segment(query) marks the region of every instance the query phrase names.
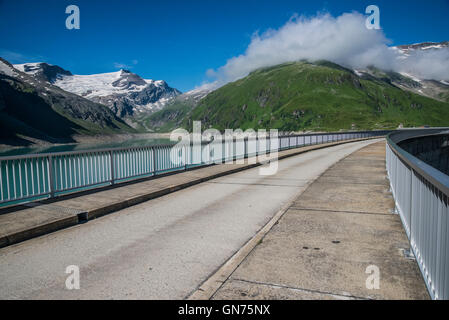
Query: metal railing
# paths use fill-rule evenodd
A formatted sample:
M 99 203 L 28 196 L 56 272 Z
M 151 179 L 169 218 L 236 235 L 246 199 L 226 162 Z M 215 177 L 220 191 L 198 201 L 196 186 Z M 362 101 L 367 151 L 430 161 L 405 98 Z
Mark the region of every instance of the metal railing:
M 358 132 L 344 132 L 295 135 L 276 137 L 274 142 L 269 136 L 265 139 L 249 138 L 207 142 L 203 142 L 199 146 L 182 144 L 139 147 L 116 148 L 86 151 L 77 151 L 0 157 L 0 205 L 9 205 L 56 196 L 72 192 L 110 185 L 126 181 L 148 177 L 172 171 L 186 170 L 190 168 L 254 156 L 262 154 L 310 145 L 360 138 L 383 136 L 390 131 L 360 131 Z M 221 148 L 217 148 L 217 143 L 221 143 Z
M 448 205 L 449 189 L 449 177 L 443 173 L 404 150 L 398 144 L 402 145 L 410 139 L 434 135 L 449 134 L 449 129 L 404 130 L 392 133 L 387 136 L 386 153 L 386 164 L 392 192 L 395 200 L 396 210 L 401 219 L 410 242 L 411 249 L 414 254 L 432 299 L 449 299 L 449 209 Z

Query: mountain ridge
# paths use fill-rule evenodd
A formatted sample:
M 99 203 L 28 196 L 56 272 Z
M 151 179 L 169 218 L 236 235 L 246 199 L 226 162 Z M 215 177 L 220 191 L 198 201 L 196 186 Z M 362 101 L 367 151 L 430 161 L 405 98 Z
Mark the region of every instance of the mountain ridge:
M 226 85 L 208 94 L 190 113 L 190 117 L 182 122 L 185 128 L 191 127 L 192 121 L 197 120 L 202 121 L 204 127 L 211 126 L 220 130 L 240 128 L 275 128 L 285 131 L 311 130 L 374 129 L 395 128 L 399 126 L 445 125 L 449 124 L 449 104 L 406 91 L 398 87 L 387 77 L 358 75 L 356 72 L 327 61 L 303 62 L 292 62 L 255 70 L 246 77 Z M 401 76 L 391 72 L 390 77 L 394 75 Z
M 38 77 L 33 77 L 15 68 L 7 61 L 0 57 L 0 136 L 3 143 L 23 145 L 30 144 L 33 139 L 41 140 L 53 143 L 61 143 L 74 142 L 73 136 L 77 134 L 103 134 L 123 132 L 134 132 L 134 130 L 121 120 L 107 107 L 61 89 Z
M 114 72 L 85 75 L 76 75 L 58 66 L 50 65 L 46 63 L 26 63 L 15 66 L 31 76 L 44 80 L 66 91 L 76 94 L 94 102 L 102 104 L 110 108 L 118 117 L 122 118 L 131 117 L 138 113 L 150 113 L 162 109 L 165 104 L 181 94 L 179 90 L 169 87 L 167 83 L 163 80 L 158 80 L 144 79 L 136 74 L 124 69 Z

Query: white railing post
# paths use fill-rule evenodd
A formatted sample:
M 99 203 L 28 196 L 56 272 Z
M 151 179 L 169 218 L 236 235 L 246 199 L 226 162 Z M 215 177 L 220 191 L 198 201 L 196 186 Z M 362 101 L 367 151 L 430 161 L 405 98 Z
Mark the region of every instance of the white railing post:
M 110 169 L 111 185 L 114 185 L 115 183 L 115 172 L 114 161 L 113 152 L 112 150 L 107 154 L 109 154 L 110 162 Z
M 49 178 L 50 196 L 52 199 L 55 195 L 55 180 L 53 166 L 53 158 L 51 155 L 47 157 L 48 164 Z

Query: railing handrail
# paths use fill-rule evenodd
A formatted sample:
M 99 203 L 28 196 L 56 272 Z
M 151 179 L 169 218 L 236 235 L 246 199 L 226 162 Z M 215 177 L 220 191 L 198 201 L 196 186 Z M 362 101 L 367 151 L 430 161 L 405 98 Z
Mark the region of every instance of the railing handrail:
M 171 144 L 96 149 L 10 156 L 0 158 L 0 204 L 29 200 L 37 201 L 37 196 L 46 195 L 52 198 L 64 194 L 69 191 L 74 192 L 91 188 L 104 186 L 145 177 L 150 177 L 172 171 L 181 171 L 228 161 L 256 156 L 263 154 L 309 145 L 328 143 L 361 138 L 385 136 L 389 131 L 383 130 L 374 131 L 355 131 L 282 135 L 266 135 L 259 137 L 253 132 L 247 132 L 225 135 L 224 139 L 212 140 L 212 136 L 208 136 L 206 141 L 196 141 L 181 139 Z
M 449 213 L 448 201 L 449 197 L 449 176 L 421 160 L 416 156 L 402 148 L 400 144 L 426 137 L 432 138 L 449 134 L 448 128 L 440 128 L 436 129 L 414 130 L 401 130 L 387 135 L 386 154 L 386 166 L 391 190 L 395 203 L 395 212 L 399 215 L 410 243 L 410 247 L 418 265 L 429 293 L 432 299 L 449 299 L 449 268 L 449 257 L 446 253 L 449 239 L 449 221 L 448 217 Z
M 176 141 L 172 144 L 168 144 L 144 145 L 140 146 L 120 147 L 104 148 L 85 150 L 56 152 L 36 153 L 18 155 L 4 156 L 0 156 L 0 161 L 15 160 L 24 159 L 39 158 L 43 158 L 51 156 L 68 156 L 73 155 L 88 154 L 112 152 L 127 151 L 143 149 L 160 148 L 172 147 L 178 143 Z M 278 136 L 279 139 L 289 137 L 293 138 L 298 137 L 331 135 L 336 134 L 347 134 L 360 133 L 383 132 L 388 132 L 392 130 L 366 130 L 364 131 L 355 131 L 333 132 L 326 132 L 314 133 L 300 134 L 286 135 Z M 206 141 L 202 141 L 202 145 L 210 143 Z M 267 131 L 267 137 L 269 137 L 269 131 Z M 249 137 L 247 136 L 242 139 L 246 139 Z M 255 137 L 252 139 L 256 139 Z
M 431 183 L 447 196 L 449 196 L 449 176 L 414 156 L 400 147 L 397 143 L 403 142 L 410 139 L 419 138 L 430 136 L 435 136 L 445 134 L 449 134 L 449 128 L 439 128 L 437 129 L 424 129 L 428 132 L 426 134 L 421 131 L 408 130 L 410 134 L 399 140 L 393 141 L 393 136 L 407 131 L 399 130 L 386 135 L 386 139 L 392 150 L 401 160 Z

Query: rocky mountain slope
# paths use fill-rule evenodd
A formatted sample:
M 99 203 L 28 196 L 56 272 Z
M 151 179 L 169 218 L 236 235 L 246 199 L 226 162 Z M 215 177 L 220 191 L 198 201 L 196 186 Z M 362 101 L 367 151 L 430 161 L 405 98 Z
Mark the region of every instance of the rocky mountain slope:
M 408 45 L 402 45 L 396 46 L 396 48 L 402 51 L 406 55 L 411 53 L 411 51 L 416 50 L 425 50 L 440 49 L 449 47 L 449 41 L 445 41 L 441 42 L 429 42 L 419 43 Z
M 57 66 L 52 66 L 45 63 L 26 63 L 28 64 L 15 65 L 15 67 L 31 76 L 48 82 L 66 91 L 76 94 L 94 102 L 100 103 L 109 107 L 118 117 L 125 118 L 141 113 L 150 113 L 162 109 L 165 104 L 182 93 L 176 89 L 172 88 L 163 80 L 158 81 L 145 79 L 136 74 L 124 69 L 116 72 L 99 74 L 85 75 L 75 75 Z
M 430 79 L 420 79 L 415 76 L 405 73 L 397 73 L 388 71 L 384 71 L 373 67 L 370 67 L 364 70 L 355 70 L 356 73 L 363 78 L 368 78 L 372 77 L 386 81 L 404 90 L 440 101 L 445 102 L 449 102 L 449 82 L 443 80 L 439 81 Z
M 426 79 L 412 73 L 401 72 L 400 74 L 382 70 L 372 67 L 362 70 L 354 70 L 359 75 L 364 74 L 391 81 L 391 83 L 405 90 L 434 99 L 445 102 L 449 102 L 449 74 L 447 75 L 447 79 L 442 80 Z M 440 43 L 430 42 L 420 43 L 409 45 L 403 45 L 392 48 L 399 51 L 403 59 L 419 53 L 432 51 L 436 52 L 440 50 L 449 50 L 449 41 L 439 42 Z
M 34 140 L 41 140 L 51 142 L 74 142 L 73 135 L 80 134 L 103 134 L 134 131 L 105 106 L 91 101 L 72 93 L 67 92 L 51 84 L 47 80 L 53 78 L 55 69 L 43 67 L 39 71 L 29 70 L 25 73 L 13 67 L 9 62 L 0 57 L 0 140 L 2 144 L 25 145 L 29 144 Z M 34 71 L 33 75 L 27 74 Z
M 141 119 L 141 121 L 145 127 L 157 132 L 168 132 L 178 127 L 182 126 L 184 119 L 189 117 L 192 111 L 202 99 L 206 97 L 213 90 L 201 88 L 189 91 L 177 97 L 166 105 L 163 109 Z

